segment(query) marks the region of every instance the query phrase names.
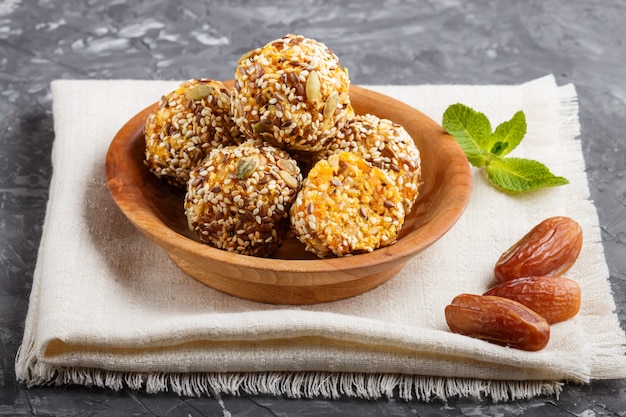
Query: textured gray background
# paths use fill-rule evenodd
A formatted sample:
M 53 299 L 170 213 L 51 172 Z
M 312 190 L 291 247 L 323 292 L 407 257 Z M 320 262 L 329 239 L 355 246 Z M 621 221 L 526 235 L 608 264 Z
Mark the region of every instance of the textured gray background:
M 604 381 L 585 386 L 567 386 L 559 400 L 549 397 L 503 404 L 461 398 L 429 404 L 391 400 L 293 400 L 269 397 L 179 398 L 168 394 L 155 396 L 134 392 L 117 392 L 72 387 L 26 389 L 15 382 L 13 363 L 22 335 L 51 176 L 50 151 L 54 139 L 49 81 L 60 78 L 184 79 L 201 76 L 230 80 L 237 58 L 246 51 L 287 33 L 297 33 L 318 39 L 333 49 L 349 69 L 353 84 L 518 84 L 553 72 L 560 84 L 575 83 L 579 96 L 582 139 L 592 195 L 599 212 L 603 241 L 622 328 L 626 327 L 626 125 L 626 2 L 622 0 L 495 1 L 465 0 L 417 1 L 292 1 L 282 0 L 244 1 L 91 1 L 0 0 L 0 416 L 120 416 L 281 416 L 482 415 L 505 416 L 530 415 L 626 416 L 626 380 Z

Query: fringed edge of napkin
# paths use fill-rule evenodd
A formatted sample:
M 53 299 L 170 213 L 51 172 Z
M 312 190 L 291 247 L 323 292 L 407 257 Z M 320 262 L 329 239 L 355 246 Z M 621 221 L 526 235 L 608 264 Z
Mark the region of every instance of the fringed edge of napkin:
M 172 392 L 182 396 L 192 397 L 230 395 L 262 395 L 283 396 L 289 398 L 319 398 L 336 399 L 347 397 L 373 400 L 383 398 L 397 398 L 407 401 L 445 401 L 450 398 L 459 397 L 490 398 L 494 403 L 532 398 L 538 396 L 554 396 L 557 400 L 565 383 L 558 381 L 520 381 L 475 379 L 393 374 L 344 373 L 319 371 L 239 373 L 200 372 L 188 373 L 147 373 L 106 370 L 97 368 L 63 368 L 37 363 L 37 371 L 44 372 L 46 376 L 30 376 L 28 385 L 78 385 L 111 389 L 117 391 L 127 388 L 133 390 L 143 390 L 148 393 Z

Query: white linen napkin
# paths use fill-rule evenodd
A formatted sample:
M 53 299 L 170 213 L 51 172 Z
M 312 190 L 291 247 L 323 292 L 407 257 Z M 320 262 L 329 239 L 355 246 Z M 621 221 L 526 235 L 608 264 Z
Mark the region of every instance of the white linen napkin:
M 557 86 L 554 77 L 548 76 L 521 85 L 365 86 L 413 106 L 439 122 L 446 107 L 459 101 L 485 113 L 495 126 L 523 109 L 529 127 L 525 139 L 512 155 L 541 160 L 556 174 L 567 177 L 571 184 L 518 196 L 502 194 L 489 185 L 482 171 L 472 168 L 474 184 L 471 199 L 462 219 L 441 240 L 410 261 L 400 273 L 377 289 L 347 300 L 309 306 L 275 306 L 238 299 L 202 285 L 179 270 L 161 249 L 138 232 L 116 207 L 106 187 L 104 160 L 110 140 L 127 120 L 179 84 L 175 81 L 67 80 L 52 82 L 55 140 L 52 157 L 54 170 L 22 347 L 16 360 L 17 378 L 29 386 L 41 384 L 85 384 L 119 389 L 126 386 L 151 392 L 170 390 L 183 395 L 226 393 L 267 393 L 297 397 L 345 395 L 372 398 L 387 396 L 426 400 L 451 396 L 490 396 L 497 401 L 559 392 L 567 381 L 586 383 L 595 379 L 626 378 L 625 338 L 616 314 L 601 242 L 597 213 L 590 197 L 580 144 L 575 86 Z M 445 322 L 444 308 L 458 293 L 482 293 L 493 283 L 492 268 L 501 253 L 544 218 L 564 214 L 581 223 L 585 235 L 582 254 L 567 276 L 579 282 L 582 290 L 582 308 L 575 318 L 552 326 L 550 344 L 540 352 L 525 352 L 450 333 Z

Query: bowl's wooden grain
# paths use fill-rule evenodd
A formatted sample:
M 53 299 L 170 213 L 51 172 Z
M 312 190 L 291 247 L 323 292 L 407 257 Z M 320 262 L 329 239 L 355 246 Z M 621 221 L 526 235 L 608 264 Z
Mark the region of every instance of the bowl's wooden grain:
M 177 265 L 194 278 L 215 289 L 246 299 L 277 304 L 308 304 L 338 300 L 357 295 L 374 288 L 394 276 L 411 257 L 427 248 L 447 232 L 463 213 L 471 193 L 471 177 L 468 162 L 456 142 L 435 122 L 417 110 L 394 99 L 353 85 L 350 91 L 352 104 L 357 114 L 371 113 L 403 125 L 415 141 L 421 153 L 423 182 L 417 202 L 406 220 L 398 241 L 393 245 L 370 253 L 341 258 L 319 259 L 303 250 L 303 246 L 294 239 L 288 240 L 271 259 L 246 256 L 219 250 L 200 243 L 188 229 L 182 207 L 183 193 L 156 179 L 143 164 L 144 145 L 143 128 L 147 116 L 153 106 L 148 107 L 128 121 L 113 139 L 106 157 L 107 184 L 116 203 L 129 220 L 143 233 L 163 248 Z

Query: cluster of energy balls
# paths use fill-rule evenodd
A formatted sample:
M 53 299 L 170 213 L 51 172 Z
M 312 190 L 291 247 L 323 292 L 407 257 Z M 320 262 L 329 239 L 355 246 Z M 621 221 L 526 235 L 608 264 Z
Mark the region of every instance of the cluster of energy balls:
M 418 195 L 421 178 L 420 154 L 412 139 L 403 127 L 389 120 L 372 115 L 356 115 L 350 103 L 348 70 L 340 66 L 337 56 L 321 42 L 298 35 L 288 35 L 242 55 L 238 62 L 232 91 L 220 82 L 209 78 L 188 80 L 161 99 L 145 124 L 145 163 L 152 173 L 173 185 L 186 189 L 184 208 L 190 230 L 196 233 L 201 241 L 214 247 L 241 254 L 268 257 L 279 247 L 288 234 L 293 233 L 306 249 L 322 257 L 336 257 L 368 252 L 395 242 L 405 219 Z

